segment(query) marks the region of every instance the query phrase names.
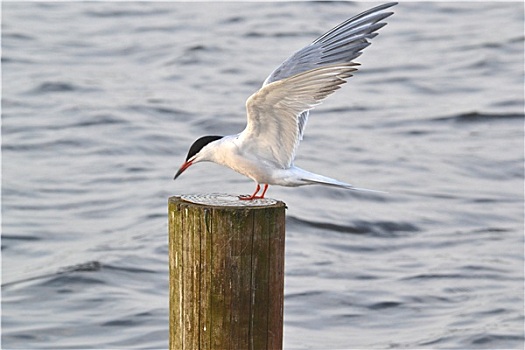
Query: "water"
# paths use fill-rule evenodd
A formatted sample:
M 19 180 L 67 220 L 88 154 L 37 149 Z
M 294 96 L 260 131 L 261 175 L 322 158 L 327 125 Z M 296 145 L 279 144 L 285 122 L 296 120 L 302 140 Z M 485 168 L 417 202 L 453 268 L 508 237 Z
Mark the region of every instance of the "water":
M 283 3 L 194 3 L 36 2 L 3 2 L 2 11 L 2 345 L 4 349 L 141 348 L 166 348 L 168 336 L 167 197 L 183 193 L 252 193 L 255 184 L 236 173 L 212 164 L 198 164 L 173 183 L 172 178 L 193 139 L 206 134 L 232 134 L 244 128 L 244 101 L 282 60 L 339 22 L 376 4 L 335 2 Z M 286 188 L 270 187 L 268 196 L 288 203 L 284 340 L 286 349 L 395 348 L 524 348 L 523 289 L 524 64 L 523 3 L 407 3 L 399 4 L 389 22 L 358 61 L 363 65 L 347 85 L 313 112 L 295 164 L 304 168 L 364 187 L 388 191 L 387 196 L 320 187 Z

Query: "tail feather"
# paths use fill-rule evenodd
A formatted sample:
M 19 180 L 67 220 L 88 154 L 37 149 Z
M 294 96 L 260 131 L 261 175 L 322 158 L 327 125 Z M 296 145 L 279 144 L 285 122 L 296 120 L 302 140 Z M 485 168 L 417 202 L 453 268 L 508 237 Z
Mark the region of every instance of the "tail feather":
M 383 191 L 362 188 L 356 187 L 350 184 L 339 181 L 331 178 L 315 174 L 311 174 L 315 176 L 300 179 L 306 183 L 304 184 L 316 184 L 335 187 L 343 188 L 358 191 L 368 192 L 381 193 L 388 193 Z

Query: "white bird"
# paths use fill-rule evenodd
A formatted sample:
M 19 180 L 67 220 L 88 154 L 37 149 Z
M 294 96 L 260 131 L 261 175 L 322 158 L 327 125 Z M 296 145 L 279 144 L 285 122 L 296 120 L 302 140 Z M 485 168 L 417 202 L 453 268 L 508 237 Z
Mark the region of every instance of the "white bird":
M 239 196 L 240 199 L 250 200 L 264 198 L 269 185 L 294 186 L 317 184 L 339 187 L 354 190 L 365 190 L 331 178 L 306 171 L 294 165 L 295 154 L 303 135 L 310 110 L 339 88 L 352 74 L 358 64 L 353 62 L 371 42 L 367 40 L 376 36 L 379 29 L 386 25 L 382 20 L 394 13 L 383 11 L 398 3 L 387 3 L 368 10 L 340 24 L 291 56 L 269 75 L 259 90 L 247 99 L 246 103 L 247 115 L 247 126 L 240 134 L 225 136 L 205 136 L 198 139 L 191 145 L 185 161 L 173 178 L 176 179 L 193 164 L 204 161 L 209 161 L 226 166 L 254 180 L 257 184 L 255 192 L 250 196 Z M 265 185 L 262 194 L 258 196 L 261 185 Z

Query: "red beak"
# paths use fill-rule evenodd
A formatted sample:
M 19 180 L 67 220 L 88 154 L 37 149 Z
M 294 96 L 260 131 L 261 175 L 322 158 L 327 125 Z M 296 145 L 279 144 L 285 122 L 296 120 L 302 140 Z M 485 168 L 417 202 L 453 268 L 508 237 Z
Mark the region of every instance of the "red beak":
M 174 180 L 176 180 L 188 167 L 192 165 L 192 161 L 188 161 L 184 163 L 177 172 L 174 177 Z

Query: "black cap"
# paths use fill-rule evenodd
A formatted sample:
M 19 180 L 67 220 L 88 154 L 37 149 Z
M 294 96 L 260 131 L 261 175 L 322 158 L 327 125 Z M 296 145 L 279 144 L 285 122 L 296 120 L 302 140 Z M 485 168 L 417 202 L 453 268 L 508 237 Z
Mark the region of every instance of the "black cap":
M 219 139 L 223 138 L 223 136 L 203 136 L 195 141 L 191 146 L 188 152 L 186 160 L 187 161 L 192 157 L 201 151 L 201 149 L 211 142 L 215 141 Z

